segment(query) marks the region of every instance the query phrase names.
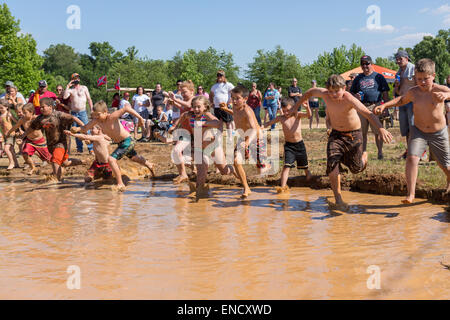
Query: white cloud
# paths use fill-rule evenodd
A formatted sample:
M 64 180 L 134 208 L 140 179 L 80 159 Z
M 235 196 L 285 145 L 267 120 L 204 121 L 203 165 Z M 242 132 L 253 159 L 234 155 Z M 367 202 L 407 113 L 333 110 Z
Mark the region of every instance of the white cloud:
M 433 14 L 439 15 L 446 14 L 450 14 L 450 6 L 449 4 L 446 4 L 442 5 L 442 6 L 438 8 L 433 10 Z
M 432 34 L 428 33 L 414 33 L 410 34 L 406 34 L 386 41 L 384 45 L 406 46 L 411 46 L 423 40 L 423 37 L 428 36 L 432 36 Z
M 365 27 L 358 30 L 361 32 L 369 32 L 386 33 L 392 33 L 397 30 L 396 29 L 396 28 L 391 25 L 386 25 L 382 26 L 369 28 Z
M 443 23 L 445 27 L 450 27 L 450 15 L 447 15 L 444 19 Z
M 348 28 L 341 28 L 340 31 L 343 32 L 349 32 L 352 30 Z
M 420 10 L 419 9 L 419 13 L 423 14 L 424 13 L 428 12 L 430 9 L 431 8 L 424 8 Z

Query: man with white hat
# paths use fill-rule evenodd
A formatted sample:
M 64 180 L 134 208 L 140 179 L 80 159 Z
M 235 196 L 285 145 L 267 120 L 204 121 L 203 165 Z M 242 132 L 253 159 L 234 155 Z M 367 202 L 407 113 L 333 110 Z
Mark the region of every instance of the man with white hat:
M 88 88 L 85 86 L 80 84 L 80 75 L 76 73 L 71 75 L 71 80 L 68 84 L 64 92 L 63 99 L 69 99 L 69 106 L 71 109 L 71 114 L 81 120 L 85 125 L 89 122 L 86 110 L 86 103 L 88 103 L 91 111 L 93 107 L 93 105 Z M 78 154 L 83 152 L 83 141 L 76 138 L 77 150 Z M 88 147 L 89 153 L 93 153 L 93 145 L 89 143 Z M 75 127 L 79 125 L 75 123 Z

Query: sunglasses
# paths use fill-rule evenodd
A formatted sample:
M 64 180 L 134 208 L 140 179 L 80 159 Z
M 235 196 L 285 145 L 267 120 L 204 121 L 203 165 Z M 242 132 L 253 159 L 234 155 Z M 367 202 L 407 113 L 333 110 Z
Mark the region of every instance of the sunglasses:
M 361 63 L 362 66 L 367 66 L 371 65 L 371 63 Z
M 217 77 L 221 77 L 225 75 L 219 73 L 218 72 Z

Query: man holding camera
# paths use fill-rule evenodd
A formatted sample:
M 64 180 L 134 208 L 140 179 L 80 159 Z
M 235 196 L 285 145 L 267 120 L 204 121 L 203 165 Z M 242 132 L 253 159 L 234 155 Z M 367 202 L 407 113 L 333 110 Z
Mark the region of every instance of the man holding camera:
M 82 121 L 85 125 L 89 122 L 86 110 L 86 102 L 90 103 L 89 104 L 90 109 L 92 111 L 93 105 L 88 88 L 85 86 L 80 84 L 80 78 L 79 74 L 75 73 L 71 75 L 71 81 L 68 83 L 64 92 L 63 99 L 69 99 L 69 105 L 71 110 L 71 114 Z M 77 150 L 78 154 L 83 152 L 83 140 L 76 139 Z M 89 143 L 88 147 L 89 153 L 93 153 L 93 145 Z M 74 123 L 75 127 L 79 124 Z

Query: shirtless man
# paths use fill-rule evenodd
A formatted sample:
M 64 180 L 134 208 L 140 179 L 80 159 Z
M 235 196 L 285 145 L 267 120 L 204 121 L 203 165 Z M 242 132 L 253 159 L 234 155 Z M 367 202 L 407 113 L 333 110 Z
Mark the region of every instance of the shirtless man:
M 264 124 L 264 127 L 269 127 L 277 122 L 281 122 L 285 141 L 284 150 L 285 162 L 281 177 L 281 187 L 277 187 L 277 193 L 283 193 L 289 190 L 287 183 L 290 169 L 295 167 L 295 162 L 297 162 L 297 169 L 301 169 L 305 170 L 306 178 L 308 182 L 312 177 L 312 176 L 308 169 L 308 161 L 307 154 L 304 142 L 302 138 L 301 125 L 301 118 L 312 118 L 312 112 L 307 102 L 305 105 L 306 113 L 299 112 L 299 108 L 294 107 L 295 103 L 292 98 L 284 98 L 281 103 L 283 114 Z
M 261 127 L 259 126 L 253 111 L 246 103 L 249 93 L 248 89 L 243 86 L 239 85 L 231 90 L 231 101 L 233 106 L 232 110 L 228 109 L 226 103 L 221 103 L 220 106 L 221 110 L 230 114 L 233 116 L 239 137 L 235 151 L 234 163 L 236 174 L 243 185 L 244 190 L 240 198 L 246 198 L 252 193 L 247 182 L 246 174 L 243 168 L 244 159 L 242 153 L 245 152 L 245 159 L 250 158 L 250 145 L 256 145 L 256 155 L 257 161 L 256 166 L 258 169 L 260 175 L 270 170 L 271 166 L 265 163 L 265 159 L 263 159 L 264 152 L 263 147 L 263 135 Z
M 118 190 L 123 191 L 126 189 L 122 179 L 120 168 L 117 161 L 126 156 L 132 160 L 146 167 L 150 170 L 152 177 L 154 177 L 154 165 L 141 156 L 138 155 L 134 148 L 135 147 L 135 143 L 130 134 L 121 124 L 120 119 L 126 112 L 138 118 L 140 126 L 144 124 L 144 120 L 130 105 L 126 105 L 121 109 L 109 114 L 107 106 L 104 101 L 99 101 L 93 106 L 92 119 L 89 123 L 82 127 L 72 127 L 71 132 L 76 133 L 81 132 L 86 133 L 96 125 L 100 127 L 103 133 L 110 137 L 118 146 L 116 150 L 109 156 L 108 161 L 116 178 Z
M 71 77 L 71 81 L 67 84 L 66 89 L 64 92 L 63 99 L 69 99 L 69 103 L 71 114 L 80 120 L 85 124 L 89 123 L 86 109 L 86 101 L 89 105 L 91 111 L 93 107 L 93 105 L 88 88 L 84 85 L 80 85 L 80 77 L 77 73 L 73 73 Z M 80 139 L 76 139 L 77 150 L 78 154 L 83 152 L 83 143 Z M 90 144 L 86 147 L 88 147 L 89 153 L 92 153 L 93 146 Z M 75 123 L 75 127 L 79 125 Z
M 368 159 L 367 152 L 363 151 L 363 144 L 361 127 L 361 123 L 358 113 L 367 119 L 377 131 L 384 142 L 389 143 L 392 139 L 392 135 L 386 130 L 382 126 L 377 116 L 371 112 L 356 98 L 350 93 L 345 91 L 346 84 L 344 79 L 338 75 L 331 75 L 326 83 L 327 89 L 321 88 L 312 88 L 307 91 L 297 103 L 295 107 L 297 109 L 300 105 L 314 96 L 323 99 L 327 106 L 326 115 L 332 129 L 328 140 L 327 151 L 327 173 L 329 176 L 336 203 L 337 208 L 346 210 L 347 206 L 342 198 L 340 182 L 340 173 L 339 168 L 341 163 L 345 164 L 350 170 L 354 174 L 361 172 L 366 168 Z
M 444 114 L 444 101 L 450 98 L 450 88 L 433 83 L 435 76 L 435 63 L 429 59 L 420 59 L 415 66 L 415 77 L 417 85 L 409 90 L 402 96 L 398 97 L 387 103 L 376 108 L 374 112 L 381 114 L 385 108 L 413 103 L 414 124 L 411 128 L 409 139 L 408 157 L 406 163 L 406 175 L 408 194 L 403 203 L 409 204 L 413 202 L 415 197 L 415 192 L 418 170 L 418 164 L 421 156 L 428 145 L 439 166 L 443 171 L 447 178 L 446 192 L 450 192 L 450 152 L 448 131 Z

